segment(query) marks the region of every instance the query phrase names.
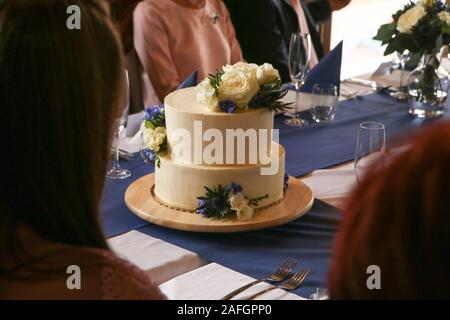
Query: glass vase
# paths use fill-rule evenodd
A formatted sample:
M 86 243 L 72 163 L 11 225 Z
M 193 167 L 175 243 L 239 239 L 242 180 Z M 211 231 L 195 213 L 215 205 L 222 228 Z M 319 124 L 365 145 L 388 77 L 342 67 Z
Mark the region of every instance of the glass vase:
M 439 62 L 437 59 L 435 54 L 424 54 L 417 68 L 410 73 L 408 77 L 408 89 L 410 104 L 409 113 L 416 117 L 429 119 L 439 117 L 443 114 L 446 105 L 449 83 L 448 74 L 441 71 Z

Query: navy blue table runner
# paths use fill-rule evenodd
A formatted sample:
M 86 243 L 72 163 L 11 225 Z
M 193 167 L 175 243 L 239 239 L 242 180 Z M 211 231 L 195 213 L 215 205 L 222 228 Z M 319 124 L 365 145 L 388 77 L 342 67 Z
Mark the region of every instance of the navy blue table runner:
M 313 270 L 304 285 L 297 293 L 307 297 L 318 287 L 324 287 L 328 268 L 332 243 L 340 218 L 337 209 L 317 200 L 312 209 L 307 215 L 287 225 L 267 230 L 235 234 L 223 234 L 215 235 L 190 233 L 167 229 L 151 224 L 137 217 L 128 210 L 123 199 L 126 188 L 135 180 L 154 171 L 153 167 L 144 163 L 137 153 L 132 161 L 120 162 L 123 167 L 132 171 L 132 177 L 122 181 L 107 180 L 102 201 L 101 220 L 106 236 L 110 237 L 135 229 L 157 238 L 170 242 L 197 253 L 204 258 L 223 265 L 256 278 L 265 277 L 288 256 L 298 258 L 302 267 L 308 267 Z M 408 104 L 399 102 L 387 96 L 375 94 L 341 102 L 335 120 L 328 124 L 312 124 L 303 128 L 284 126 L 284 116 L 275 117 L 275 128 L 280 129 L 280 143 L 286 148 L 286 171 L 293 176 L 300 176 L 318 169 L 322 169 L 352 160 L 354 156 L 357 132 L 359 123 L 367 121 L 375 121 L 384 123 L 386 127 L 386 136 L 391 137 L 399 133 L 413 131 L 428 121 L 412 118 L 408 113 Z M 450 114 L 447 106 L 447 112 L 440 121 L 448 119 Z M 301 116 L 310 119 L 309 112 L 304 112 Z

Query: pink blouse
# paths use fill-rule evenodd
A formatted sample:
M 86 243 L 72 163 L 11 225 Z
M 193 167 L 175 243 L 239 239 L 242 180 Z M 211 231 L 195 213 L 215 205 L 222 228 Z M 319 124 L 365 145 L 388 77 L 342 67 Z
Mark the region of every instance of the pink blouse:
M 166 299 L 155 284 L 153 284 L 147 274 L 130 263 L 114 255 L 111 251 L 107 250 L 69 246 L 47 241 L 28 231 L 20 237 L 28 258 L 26 263 L 19 263 L 13 254 L 8 263 L 7 270 L 12 270 L 5 276 L 0 278 L 0 299 L 92 299 L 97 300 L 101 299 L 140 300 Z M 79 267 L 79 272 L 74 270 L 71 266 Z
M 197 9 L 182 6 L 171 0 L 146 0 L 138 4 L 134 12 L 134 44 L 137 53 L 145 70 L 148 74 L 155 90 L 161 101 L 194 71 L 198 71 L 198 77 L 199 81 L 225 64 L 233 64 L 242 60 L 242 53 L 227 9 L 221 0 L 206 0 L 206 4 L 203 8 Z

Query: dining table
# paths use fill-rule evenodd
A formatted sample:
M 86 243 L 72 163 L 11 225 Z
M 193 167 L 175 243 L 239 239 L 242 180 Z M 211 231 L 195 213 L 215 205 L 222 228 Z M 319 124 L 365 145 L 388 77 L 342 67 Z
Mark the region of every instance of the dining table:
M 110 248 L 121 257 L 128 260 L 146 272 L 153 281 L 169 299 L 192 300 L 217 300 L 236 289 L 254 280 L 268 277 L 288 256 L 298 260 L 298 267 L 309 268 L 311 272 L 299 288 L 290 292 L 277 288 L 257 298 L 266 300 L 301 300 L 314 298 L 316 292 L 326 292 L 328 274 L 332 258 L 334 241 L 339 229 L 347 199 L 357 184 L 353 159 L 358 123 L 365 121 L 386 122 L 388 136 L 393 137 L 406 131 L 410 128 L 418 128 L 427 121 L 420 121 L 408 115 L 408 101 L 399 101 L 385 93 L 374 92 L 372 88 L 362 83 L 343 80 L 340 89 L 340 101 L 335 120 L 327 124 L 311 124 L 309 128 L 295 130 L 282 125 L 283 118 L 276 117 L 274 126 L 280 130 L 280 143 L 286 148 L 288 172 L 311 188 L 315 199 L 313 207 L 305 216 L 287 224 L 266 230 L 245 232 L 233 234 L 202 234 L 168 229 L 139 219 L 126 207 L 123 197 L 126 188 L 134 181 L 140 177 L 153 172 L 152 164 L 147 163 L 139 156 L 140 142 L 139 135 L 121 137 L 118 147 L 135 155 L 133 159 L 121 161 L 121 165 L 132 172 L 132 176 L 124 181 L 107 180 L 102 201 L 101 219 Z M 257 292 L 274 285 L 263 281 L 238 295 L 233 299 L 247 299 Z M 378 77 L 368 74 L 357 78 L 370 79 L 387 87 L 395 83 L 397 75 Z M 295 99 L 295 92 L 290 91 L 284 99 L 291 102 Z M 304 114 L 307 118 L 310 105 L 303 103 Z M 448 111 L 443 118 L 448 118 Z

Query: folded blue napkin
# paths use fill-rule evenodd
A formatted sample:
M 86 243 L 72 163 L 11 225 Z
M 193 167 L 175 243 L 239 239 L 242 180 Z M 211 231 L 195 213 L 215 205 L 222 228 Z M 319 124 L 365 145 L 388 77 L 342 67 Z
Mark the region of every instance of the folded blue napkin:
M 189 87 L 193 87 L 197 85 L 197 81 L 198 73 L 199 72 L 195 71 L 190 75 L 179 85 L 178 89 L 189 88 Z
M 313 87 L 316 84 L 332 84 L 338 87 L 338 94 L 340 87 L 340 81 L 342 57 L 342 47 L 343 43 L 342 41 L 310 71 L 304 84 L 299 91 L 306 93 L 312 93 Z

